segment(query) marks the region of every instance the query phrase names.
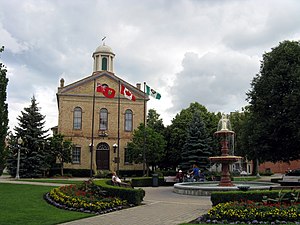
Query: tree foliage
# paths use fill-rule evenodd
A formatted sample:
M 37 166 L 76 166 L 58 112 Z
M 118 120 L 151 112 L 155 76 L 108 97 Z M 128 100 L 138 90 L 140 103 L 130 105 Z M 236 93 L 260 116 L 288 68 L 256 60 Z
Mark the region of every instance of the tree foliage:
M 181 160 L 181 169 L 188 170 L 192 164 L 197 164 L 201 170 L 205 170 L 209 168 L 210 164 L 209 157 L 213 155 L 212 148 L 212 138 L 210 134 L 207 130 L 204 122 L 201 116 L 200 110 L 193 113 L 192 119 L 189 124 L 187 128 L 187 137 L 183 146 L 181 155 L 182 159 Z
M 6 153 L 7 153 L 6 146 L 6 142 L 5 142 L 7 134 L 8 128 L 8 106 L 6 102 L 7 95 L 6 91 L 8 83 L 8 78 L 6 77 L 6 73 L 7 71 L 4 65 L 0 62 L 0 126 L 0 176 L 1 176 L 5 167 Z M 0 54 L 4 49 L 3 45 L 0 49 Z
M 300 158 L 300 119 L 299 115 L 300 107 L 300 46 L 299 41 L 284 41 L 270 51 L 264 54 L 260 69 L 260 73 L 255 76 L 251 84 L 252 89 L 247 94 L 248 96 L 250 115 L 248 123 L 249 141 L 253 152 L 258 157 L 260 161 L 270 161 L 274 162 L 295 160 Z
M 46 151 L 53 157 L 54 155 L 54 162 L 56 158 L 59 161 L 61 169 L 61 176 L 65 175 L 64 174 L 63 171 L 64 167 L 64 163 L 70 163 L 71 161 L 71 154 L 73 146 L 72 142 L 69 140 L 64 140 L 64 136 L 61 134 L 54 134 L 53 137 L 48 138 L 47 143 Z
M 147 126 L 150 127 L 157 132 L 163 135 L 164 133 L 165 128 L 163 122 L 164 121 L 160 118 L 160 114 L 157 113 L 156 110 L 152 109 L 149 109 L 147 117 Z
M 196 102 L 190 104 L 190 106 L 186 109 L 181 110 L 181 112 L 177 114 L 173 120 L 171 125 L 166 128 L 167 143 L 168 153 L 169 162 L 174 169 L 182 162 L 182 150 L 187 139 L 188 135 L 187 127 L 190 125 L 194 114 L 198 110 L 204 123 L 208 134 L 211 138 L 216 130 L 218 122 L 221 117 L 220 113 L 217 114 L 209 112 L 204 106 Z M 210 144 L 216 155 L 219 147 L 217 140 L 213 139 Z
M 45 146 L 46 130 L 44 130 L 44 120 L 45 116 L 41 115 L 38 107 L 34 95 L 31 101 L 31 105 L 25 109 L 21 113 L 22 115 L 17 118 L 19 122 L 17 127 L 15 127 L 15 135 L 10 136 L 9 145 L 9 154 L 7 162 L 9 172 L 13 177 L 16 173 L 17 155 L 18 148 L 20 148 L 20 177 L 37 177 L 42 175 L 49 167 L 47 160 L 47 153 L 43 150 L 45 150 Z M 23 143 L 20 145 L 17 144 L 17 140 L 20 136 L 23 140 Z
M 137 163 L 142 163 L 143 161 L 143 154 L 145 150 L 145 157 L 146 161 L 145 162 L 147 169 L 147 173 L 148 175 L 149 167 L 155 168 L 163 157 L 165 145 L 165 141 L 162 135 L 157 132 L 150 127 L 145 127 L 144 124 L 140 124 L 138 128 L 133 132 L 133 137 L 132 142 L 129 142 L 127 146 L 129 160 L 134 162 Z

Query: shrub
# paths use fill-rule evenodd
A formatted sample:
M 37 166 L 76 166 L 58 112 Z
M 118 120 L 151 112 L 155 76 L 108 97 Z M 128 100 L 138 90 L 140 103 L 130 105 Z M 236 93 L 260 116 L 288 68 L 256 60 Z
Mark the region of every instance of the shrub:
M 90 175 L 90 170 L 88 169 L 64 169 L 64 174 L 66 174 L 70 175 L 74 177 L 89 177 Z M 49 175 L 50 177 L 55 175 L 60 174 L 60 169 L 51 169 Z
M 151 187 L 153 185 L 153 181 L 152 179 L 154 178 L 150 177 L 142 177 L 140 178 L 132 178 L 131 180 L 132 186 L 137 187 Z M 164 186 L 165 184 L 164 179 L 163 177 L 159 177 L 158 180 L 158 185 L 160 186 Z
M 140 205 L 145 195 L 145 191 L 142 189 L 141 188 L 137 189 L 122 187 L 116 186 L 112 186 L 110 178 L 105 180 L 104 179 L 102 180 L 98 180 L 94 181 L 95 184 L 99 186 L 108 193 L 108 195 L 121 198 L 122 200 L 126 200 L 129 204 Z
M 291 191 L 287 191 L 273 190 L 272 191 L 266 190 L 260 190 L 258 191 L 232 191 L 216 192 L 212 192 L 211 195 L 211 201 L 214 206 L 220 203 L 232 202 L 239 201 L 239 202 L 248 200 L 258 202 L 262 202 L 262 200 L 267 198 L 270 199 L 277 199 L 281 192 L 282 193 L 287 193 L 286 197 L 290 196 L 292 192 Z

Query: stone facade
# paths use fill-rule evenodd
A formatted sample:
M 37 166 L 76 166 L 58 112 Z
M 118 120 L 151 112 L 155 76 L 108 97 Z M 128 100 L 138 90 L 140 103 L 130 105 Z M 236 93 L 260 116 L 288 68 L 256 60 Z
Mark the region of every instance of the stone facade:
M 57 96 L 59 116 L 57 132 L 63 134 L 67 140 L 69 138 L 76 147 L 73 151 L 72 158 L 73 162 L 65 165 L 65 168 L 80 169 L 92 169 L 94 172 L 98 170 L 108 170 L 112 171 L 121 170 L 143 170 L 143 164 L 134 164 L 126 162 L 126 147 L 128 142 L 132 140 L 133 131 L 144 121 L 146 103 L 149 99 L 145 96 L 144 92 L 140 90 L 141 85 L 139 84 L 135 87 L 118 77 L 113 72 L 106 70 L 94 71 L 92 75 L 71 84 L 65 86 L 63 78 L 59 88 L 58 86 Z M 115 90 L 115 98 L 106 98 L 103 93 L 96 91 L 97 85 L 104 84 Z M 125 86 L 136 98 L 135 102 L 124 97 L 120 92 L 120 84 Z M 104 128 L 100 126 L 100 110 L 106 111 Z M 94 60 L 101 60 L 101 48 L 98 47 L 93 55 Z M 109 62 L 112 64 L 112 57 L 108 55 L 110 61 L 102 61 L 101 63 Z M 99 67 L 94 66 L 94 70 L 99 70 Z M 107 56 L 107 51 L 102 54 Z M 127 124 L 125 130 L 125 119 Z M 94 61 L 94 65 L 99 63 Z M 94 110 L 94 120 L 93 117 L 93 108 Z M 94 57 L 97 52 L 97 58 Z M 93 148 L 90 147 L 93 142 Z M 112 69 L 109 65 L 107 68 Z M 119 155 L 119 163 L 117 162 Z M 119 146 L 114 148 L 114 145 Z

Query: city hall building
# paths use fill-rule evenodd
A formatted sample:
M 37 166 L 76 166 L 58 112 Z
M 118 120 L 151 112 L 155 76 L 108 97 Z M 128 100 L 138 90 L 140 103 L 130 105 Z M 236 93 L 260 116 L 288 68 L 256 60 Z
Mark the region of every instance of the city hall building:
M 72 163 L 65 164 L 65 168 L 78 169 L 89 169 L 95 172 L 101 170 L 117 171 L 128 170 L 142 170 L 144 165 L 138 164 L 130 163 L 126 153 L 127 143 L 131 141 L 133 136 L 133 132 L 145 119 L 146 103 L 149 99 L 141 89 L 141 84 L 131 85 L 120 77 L 116 76 L 114 72 L 114 59 L 115 55 L 110 47 L 103 44 L 96 49 L 92 56 L 94 61 L 92 74 L 76 82 L 66 85 L 63 77 L 60 81 L 60 85 L 57 92 L 58 114 L 58 124 L 56 132 L 63 134 L 65 138 L 71 140 L 75 146 L 72 152 Z

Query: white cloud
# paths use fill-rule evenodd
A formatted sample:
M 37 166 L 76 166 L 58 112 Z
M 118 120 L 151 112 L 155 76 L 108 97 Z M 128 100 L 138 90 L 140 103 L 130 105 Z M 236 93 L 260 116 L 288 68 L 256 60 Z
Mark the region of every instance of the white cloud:
M 300 32 L 299 21 L 300 2 L 295 0 L 282 1 L 278 0 L 218 1 L 198 1 L 190 0 L 168 1 L 163 0 L 151 1 L 127 0 L 91 0 L 87 3 L 83 0 L 25 0 L 21 1 L 15 0 L 6 1 L 0 0 L 0 27 L 1 45 L 5 45 L 5 52 L 1 54 L 1 59 L 9 70 L 9 82 L 8 95 L 10 126 L 15 124 L 15 115 L 20 114 L 21 106 L 28 105 L 33 94 L 37 95 L 37 100 L 42 108 L 47 107 L 45 111 L 48 129 L 54 124 L 56 111 L 55 96 L 56 89 L 62 76 L 68 84 L 91 74 L 93 61 L 92 53 L 101 43 L 101 38 L 107 36 L 105 43 L 113 49 L 116 55 L 114 63 L 116 74 L 134 85 L 145 81 L 152 87 L 162 94 L 162 99 L 158 101 L 153 99 L 149 101 L 148 108 L 155 108 L 164 120 L 165 124 L 169 124 L 173 116 L 192 102 L 197 101 L 212 111 L 235 111 L 245 105 L 245 93 L 250 87 L 250 83 L 254 75 L 259 72 L 259 65 L 262 54 L 286 39 L 298 40 Z M 47 96 L 43 96 L 40 90 L 47 90 Z

